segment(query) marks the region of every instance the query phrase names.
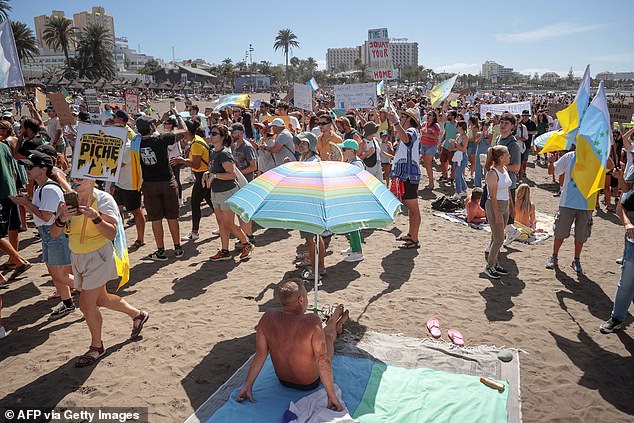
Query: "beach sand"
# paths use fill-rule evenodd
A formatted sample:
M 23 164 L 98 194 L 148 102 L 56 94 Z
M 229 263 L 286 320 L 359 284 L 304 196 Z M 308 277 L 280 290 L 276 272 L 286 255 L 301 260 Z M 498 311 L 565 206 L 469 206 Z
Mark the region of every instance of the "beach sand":
M 382 230 L 364 231 L 364 262 L 344 263 L 338 251 L 347 247 L 345 236 L 334 236 L 325 260 L 328 272 L 319 291 L 320 304 L 345 303 L 352 319 L 347 329 L 354 332 L 375 331 L 427 338 L 426 321 L 431 316 L 439 317 L 444 339 L 449 328 L 460 329 L 468 346 L 491 345 L 521 348 L 521 393 L 524 421 L 622 421 L 633 419 L 634 342 L 630 328 L 611 335 L 600 335 L 598 327 L 609 315 L 621 268 L 613 261 L 622 254 L 623 230 L 614 214 L 595 212 L 592 236 L 581 255 L 586 275 L 576 275 L 569 266 L 573 253 L 572 240 L 566 241 L 560 253 L 561 271 L 555 272 L 543 268 L 552 248 L 552 239 L 533 246 L 514 242 L 501 256 L 501 263 L 511 274 L 496 282 L 483 277 L 484 251 L 490 234 L 432 216 L 430 202 L 442 193 L 454 193 L 450 188 L 421 192 L 421 250 L 398 250 L 395 237 L 407 229 L 407 217 L 399 214 L 394 225 Z M 132 323 L 127 316 L 104 309 L 103 342 L 109 353 L 95 366 L 79 369 L 74 367 L 74 359 L 85 352 L 91 340 L 80 310 L 53 322 L 47 320 L 48 313 L 58 300 L 45 300 L 53 288 L 41 262 L 0 292 L 4 301 L 3 324 L 14 333 L 0 342 L 0 406 L 148 407 L 151 422 L 184 422 L 255 350 L 254 328 L 263 311 L 277 306 L 272 293 L 275 284 L 296 273 L 293 263 L 300 240 L 297 231 L 258 230 L 255 253 L 248 262 L 233 261 L 213 263 L 206 260 L 218 250 L 220 241 L 210 233 L 218 227 L 205 206 L 199 241 L 184 243 L 185 257 L 175 260 L 169 239 L 166 263 L 141 260 L 155 247 L 148 224 L 145 247 L 131 254 L 131 282 L 120 292 L 131 304 L 152 313 L 139 341 L 127 341 Z M 529 177 L 535 184 L 531 193 L 539 211 L 554 215 L 558 202 L 545 169 L 529 167 Z M 39 242 L 31 229 L 20 236 L 24 256 L 34 263 L 40 260 Z M 186 236 L 192 222 L 188 206 L 181 221 L 181 234 Z M 134 227 L 127 228 L 130 245 L 136 236 Z

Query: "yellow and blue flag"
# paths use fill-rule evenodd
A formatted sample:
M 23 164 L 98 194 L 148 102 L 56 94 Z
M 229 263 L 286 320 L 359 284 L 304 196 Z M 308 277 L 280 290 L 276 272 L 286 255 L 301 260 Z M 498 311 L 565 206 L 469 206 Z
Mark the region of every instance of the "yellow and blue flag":
M 376 87 L 377 93 L 378 96 L 383 95 L 385 94 L 384 81 L 385 80 L 381 80 L 377 85 Z
M 448 97 L 457 79 L 458 75 L 454 75 L 454 76 L 446 80 L 435 86 L 431 90 L 430 95 L 430 99 L 433 107 L 438 107 L 442 101 Z
M 250 105 L 250 98 L 248 94 L 230 94 L 224 96 L 220 98 L 218 104 L 213 109 L 217 111 L 224 109 L 228 107 L 240 107 L 246 109 L 248 109 Z
M 539 154 L 556 151 L 565 150 L 570 150 L 572 145 L 576 140 L 577 132 L 584 113 L 587 109 L 590 96 L 590 64 L 586 68 L 574 100 L 570 105 L 556 114 L 562 129 L 558 131 L 549 138 L 544 147 Z
M 607 163 L 612 138 L 610 124 L 610 119 L 603 82 L 601 80 L 597 93 L 585 112 L 581 121 L 576 138 L 576 161 L 572 173 L 572 177 L 580 192 L 587 198 L 604 187 Z
M 130 271 L 130 263 L 128 254 L 127 243 L 124 226 L 121 216 L 118 212 L 117 215 L 117 230 L 115 238 L 113 241 L 113 246 L 114 248 L 117 273 L 121 278 L 117 290 L 124 286 L 129 281 Z
M 130 146 L 131 164 L 130 162 L 132 177 L 132 184 L 134 190 L 140 191 L 142 178 L 141 174 L 140 155 L 140 145 L 142 138 L 140 134 L 136 134 L 130 142 Z

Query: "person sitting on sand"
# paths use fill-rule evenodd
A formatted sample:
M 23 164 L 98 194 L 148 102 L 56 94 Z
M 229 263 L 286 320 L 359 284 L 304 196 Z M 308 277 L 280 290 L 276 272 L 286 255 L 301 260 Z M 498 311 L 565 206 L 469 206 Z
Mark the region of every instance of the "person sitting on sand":
M 536 229 L 535 204 L 531 201 L 530 194 L 530 187 L 526 184 L 522 182 L 517 189 L 515 199 L 515 221 L 531 229 Z
M 467 223 L 482 223 L 486 222 L 486 213 L 484 209 L 480 206 L 480 202 L 483 194 L 482 188 L 478 187 L 473 188 L 470 194 L 465 203 L 465 208 L 467 213 L 467 217 L 466 219 Z
M 334 343 L 337 336 L 343 332 L 343 326 L 349 317 L 349 312 L 340 305 L 331 316 L 324 328 L 318 315 L 311 313 L 306 313 L 308 305 L 308 294 L 302 281 L 290 279 L 279 285 L 278 298 L 284 310 L 267 311 L 259 321 L 256 333 L 256 351 L 249 368 L 245 382 L 237 397 L 238 402 L 248 399 L 254 403 L 252 389 L 253 385 L 269 353 L 278 379 L 283 386 L 304 391 L 313 390 L 323 383 L 328 399 L 328 408 L 342 411 L 343 407 L 335 392 L 331 361 L 334 354 Z

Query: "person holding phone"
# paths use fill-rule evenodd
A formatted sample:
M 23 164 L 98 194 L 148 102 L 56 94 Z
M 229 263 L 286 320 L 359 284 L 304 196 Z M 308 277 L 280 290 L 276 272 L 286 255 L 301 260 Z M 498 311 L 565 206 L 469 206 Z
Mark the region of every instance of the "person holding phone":
M 52 238 L 62 237 L 65 231 L 68 236 L 68 244 L 71 251 L 71 261 L 75 288 L 81 290 L 80 299 L 80 308 L 86 320 L 91 336 L 91 343 L 88 351 L 77 359 L 75 366 L 82 367 L 92 365 L 106 353 L 102 340 L 102 328 L 103 318 L 99 307 L 103 307 L 126 314 L 132 319 L 132 331 L 129 339 L 137 339 L 149 317 L 149 313 L 131 306 L 125 299 L 107 292 L 105 283 L 118 278 L 113 242 L 117 231 L 117 225 L 120 220 L 118 207 L 113 197 L 109 194 L 96 188 L 96 181 L 91 179 L 74 179 L 77 197 L 77 207 L 75 207 L 73 194 L 67 196 L 69 202 L 60 204 L 57 211 L 57 217 L 51 227 L 50 234 Z

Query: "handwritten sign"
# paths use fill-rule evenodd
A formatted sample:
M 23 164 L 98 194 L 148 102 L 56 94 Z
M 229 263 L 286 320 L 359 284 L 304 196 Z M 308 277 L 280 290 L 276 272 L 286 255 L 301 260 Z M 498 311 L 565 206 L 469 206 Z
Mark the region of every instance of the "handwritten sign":
M 99 101 L 98 101 L 96 89 L 84 89 L 84 95 L 87 106 L 88 112 L 90 115 L 90 122 L 94 124 L 101 124 L 100 114 Z
M 377 106 L 376 83 L 366 83 L 364 84 L 352 84 L 334 85 L 335 102 L 335 107 L 343 109 L 352 109 L 373 108 Z
M 46 98 L 46 94 L 43 92 L 38 88 L 36 88 L 35 91 L 35 103 L 36 109 L 40 111 L 44 111 L 46 109 L 47 105 Z
M 60 124 L 63 126 L 75 123 L 74 122 L 74 119 L 70 110 L 69 105 L 66 100 L 66 99 L 62 93 L 57 92 L 48 94 L 48 97 L 56 112 L 59 119 Z
M 124 109 L 127 114 L 134 116 L 138 112 L 139 104 L 139 94 L 131 92 L 126 92 L 124 99 Z
M 312 111 L 312 88 L 304 84 L 294 83 L 293 87 L 294 97 L 294 106 L 308 111 Z
M 494 115 L 500 115 L 505 112 L 508 112 L 512 114 L 521 114 L 523 110 L 528 110 L 530 114 L 532 114 L 531 101 L 525 101 L 523 102 L 506 103 L 494 104 L 480 104 L 480 111 L 482 117 L 488 112 Z
M 381 28 L 379 29 L 370 29 L 368 32 L 368 52 L 370 69 L 371 69 L 374 80 L 392 80 L 397 77 L 394 67 L 389 41 L 388 32 L 387 28 Z
M 113 182 L 117 182 L 122 162 L 123 150 L 127 137 L 127 131 L 125 127 L 107 126 L 79 123 L 78 125 L 71 172 L 71 178 L 87 178 Z
M 634 109 L 634 103 L 625 104 L 609 103 L 608 108 L 610 114 L 610 118 L 612 122 L 628 123 L 633 121 Z

